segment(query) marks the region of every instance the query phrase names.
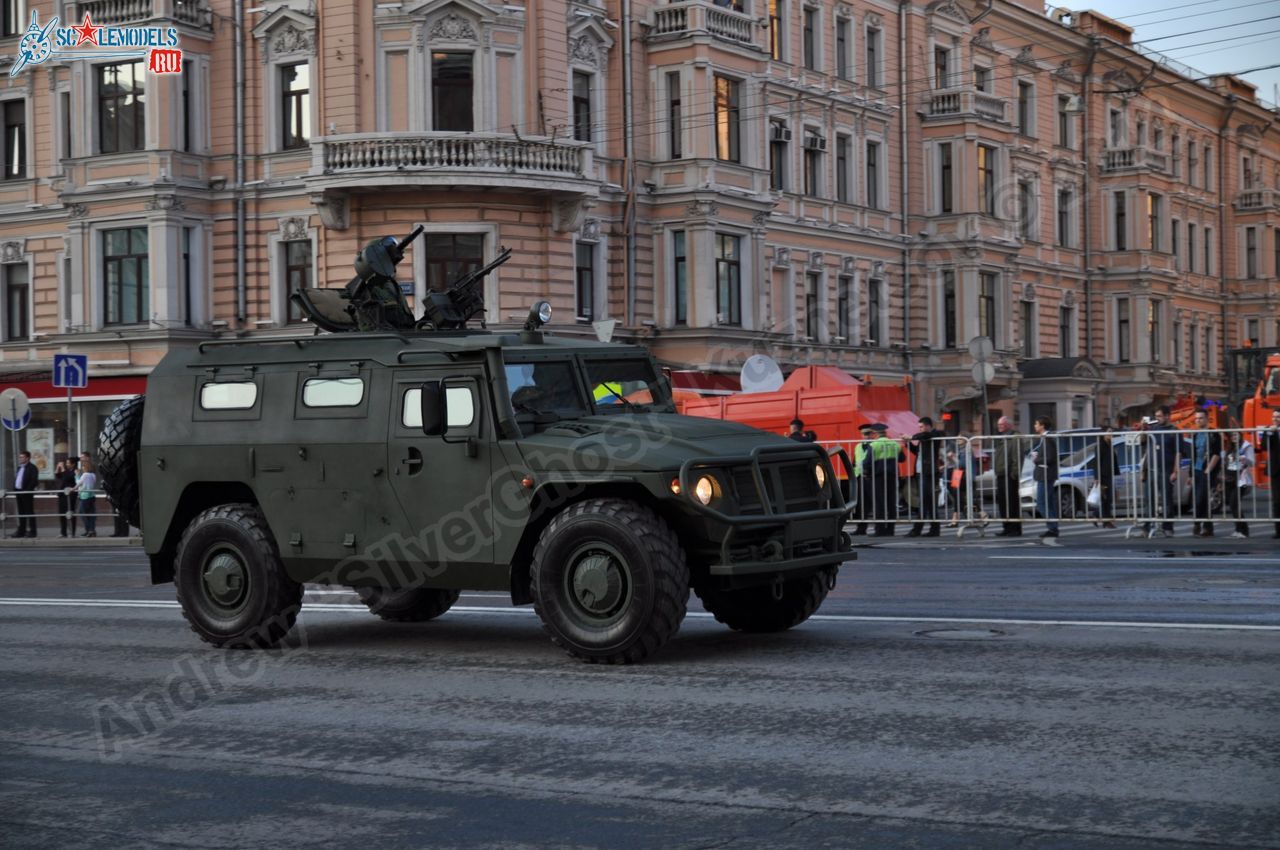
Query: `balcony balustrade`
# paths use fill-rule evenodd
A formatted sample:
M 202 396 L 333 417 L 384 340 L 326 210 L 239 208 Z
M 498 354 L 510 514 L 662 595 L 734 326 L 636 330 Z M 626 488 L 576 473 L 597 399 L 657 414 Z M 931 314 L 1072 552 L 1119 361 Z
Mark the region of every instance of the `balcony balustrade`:
M 1142 147 L 1103 150 L 1102 172 L 1107 174 L 1147 170 L 1167 173 L 1169 166 L 1169 154 Z
M 1280 208 L 1280 190 L 1265 188 L 1256 188 L 1239 192 L 1235 195 L 1234 207 L 1237 212 L 1262 212 L 1274 209 Z
M 393 186 L 446 186 L 450 188 L 520 188 L 578 195 L 593 194 L 599 186 L 590 144 L 571 140 L 529 139 L 500 134 L 433 132 L 334 135 L 311 140 L 312 167 L 305 181 L 314 188 L 355 190 Z
M 95 23 L 113 25 L 137 25 L 156 20 L 168 20 L 200 29 L 212 29 L 212 14 L 207 4 L 201 0 L 85 0 L 74 4 L 75 23 L 82 21 L 87 13 Z
M 726 7 L 715 6 L 700 0 L 688 0 L 684 2 L 657 6 L 651 10 L 648 34 L 650 40 L 706 33 L 718 39 L 763 49 L 763 44 L 758 41 L 756 21 L 750 16 Z
M 961 116 L 976 116 L 982 119 L 997 122 L 1007 122 L 1008 99 L 972 88 L 963 88 L 935 92 L 926 96 L 924 114 L 926 119 L 947 118 Z

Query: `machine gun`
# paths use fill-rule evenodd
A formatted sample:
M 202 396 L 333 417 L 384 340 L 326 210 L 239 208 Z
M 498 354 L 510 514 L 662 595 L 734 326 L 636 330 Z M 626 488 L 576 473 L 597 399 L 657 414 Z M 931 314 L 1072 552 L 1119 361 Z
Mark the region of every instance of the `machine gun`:
M 484 277 L 506 262 L 511 257 L 511 248 L 504 248 L 491 262 L 464 275 L 441 291 L 430 290 L 426 293 L 423 318 L 417 322 L 416 328 L 439 330 L 465 328 L 467 322 L 485 309 L 481 286 Z
M 395 277 L 395 270 L 406 249 L 425 229 L 420 225 L 402 241 L 390 236 L 370 241 L 359 253 L 354 262 L 357 275 L 344 287 L 336 289 L 297 289 L 291 295 L 291 300 L 320 328 L 333 332 L 353 331 L 399 331 L 411 329 L 444 330 L 465 328 L 468 321 L 484 311 L 481 280 L 511 257 L 511 249 L 503 249 L 494 260 L 480 268 L 465 274 L 441 291 L 428 291 L 424 300 L 424 316 L 416 322 Z

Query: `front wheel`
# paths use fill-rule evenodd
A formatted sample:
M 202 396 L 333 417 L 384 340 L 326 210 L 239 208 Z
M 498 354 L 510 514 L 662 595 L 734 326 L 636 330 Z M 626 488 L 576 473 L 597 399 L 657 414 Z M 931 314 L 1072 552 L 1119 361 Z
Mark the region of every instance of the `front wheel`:
M 223 504 L 203 511 L 187 527 L 177 547 L 175 574 L 178 602 L 193 631 L 209 644 L 234 648 L 265 648 L 277 643 L 291 630 L 302 602 L 303 586 L 289 578 L 283 567 L 276 544 L 263 514 L 255 504 Z
M 535 608 L 553 642 L 573 656 L 592 662 L 629 663 L 639 661 L 654 653 L 676 633 L 686 613 L 689 581 L 684 554 L 671 527 L 645 506 L 623 499 L 593 499 L 570 505 L 544 528 L 532 557 L 531 576 Z
M 783 582 L 734 590 L 694 589 L 704 607 L 720 622 L 735 630 L 751 633 L 765 633 L 783 631 L 803 623 L 818 609 L 834 585 L 838 567 L 832 567 L 807 576 Z
M 393 590 L 379 588 L 357 587 L 357 594 L 371 612 L 385 620 L 401 622 L 419 622 L 431 620 L 445 613 L 459 599 L 460 591 L 444 589 L 416 588 Z

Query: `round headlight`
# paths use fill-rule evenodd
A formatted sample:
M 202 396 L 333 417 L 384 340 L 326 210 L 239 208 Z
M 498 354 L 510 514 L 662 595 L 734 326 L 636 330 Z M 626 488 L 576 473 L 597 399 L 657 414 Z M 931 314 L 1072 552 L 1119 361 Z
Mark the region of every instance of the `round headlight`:
M 822 464 L 818 463 L 814 468 L 815 476 L 819 489 L 825 488 L 827 477 L 826 472 Z
M 544 324 L 549 322 L 552 317 L 552 309 L 550 303 L 546 301 L 543 301 L 536 304 L 537 316 L 540 322 Z
M 715 480 L 709 476 L 701 476 L 695 484 L 694 493 L 695 498 L 704 505 L 709 505 L 715 497 L 717 489 Z

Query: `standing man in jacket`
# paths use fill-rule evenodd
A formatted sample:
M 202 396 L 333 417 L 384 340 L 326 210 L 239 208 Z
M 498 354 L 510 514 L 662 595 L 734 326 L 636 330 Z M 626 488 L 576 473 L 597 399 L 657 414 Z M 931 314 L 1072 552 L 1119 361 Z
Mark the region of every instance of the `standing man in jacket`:
M 876 423 L 872 426 L 877 436 L 869 446 L 872 463 L 873 504 L 875 523 L 875 536 L 893 536 L 898 507 L 898 464 L 906 459 L 901 444 L 887 436 L 887 426 L 882 423 Z
M 23 451 L 18 454 L 14 488 L 19 493 L 15 496 L 19 518 L 17 532 L 13 535 L 19 538 L 28 537 L 33 538 L 37 537 L 33 490 L 35 490 L 39 475 L 38 468 L 30 462 L 30 452 Z
M 1154 413 L 1155 423 L 1151 427 L 1147 439 L 1143 465 L 1143 477 L 1147 485 L 1149 517 L 1162 516 L 1161 531 L 1168 536 L 1174 536 L 1173 518 L 1179 509 L 1174 500 L 1180 501 L 1180 489 L 1178 483 L 1184 440 L 1170 421 L 1170 407 L 1161 405 Z M 1146 530 L 1151 537 L 1156 533 L 1151 523 L 1146 523 Z
M 995 497 L 998 513 L 1002 520 L 1002 530 L 995 536 L 1022 536 L 1021 522 L 1020 481 L 1024 445 L 1008 416 L 1001 416 L 996 424 L 999 438 L 993 441 L 993 464 Z
M 919 468 L 914 487 L 917 500 L 919 521 L 914 523 L 907 536 L 913 537 L 921 536 L 925 520 L 932 520 L 929 530 L 925 536 L 940 536 L 940 526 L 936 516 L 941 464 L 941 448 L 945 433 L 935 430 L 932 418 L 924 415 L 918 422 L 919 432 L 908 437 L 908 448 L 917 457 Z
M 1273 538 L 1280 539 L 1280 409 L 1272 409 L 1272 427 L 1263 433 L 1262 445 L 1267 452 L 1267 459 L 1266 470 L 1269 478 L 1270 488 L 1270 502 L 1271 516 L 1274 521 L 1274 529 Z
M 1212 537 L 1214 533 L 1211 519 L 1211 493 L 1217 482 L 1221 462 L 1222 444 L 1220 434 L 1208 432 L 1209 424 L 1208 413 L 1204 410 L 1197 410 L 1194 415 L 1195 432 L 1190 439 L 1190 452 L 1193 480 L 1194 523 L 1193 536 Z
M 1037 505 L 1042 514 L 1046 519 L 1047 530 L 1039 536 L 1044 539 L 1059 537 L 1057 480 L 1059 476 L 1059 458 L 1056 438 L 1051 436 L 1052 422 L 1047 416 L 1036 417 L 1033 426 L 1036 437 L 1032 451 L 1032 459 L 1035 466 L 1034 476 L 1036 483 Z

